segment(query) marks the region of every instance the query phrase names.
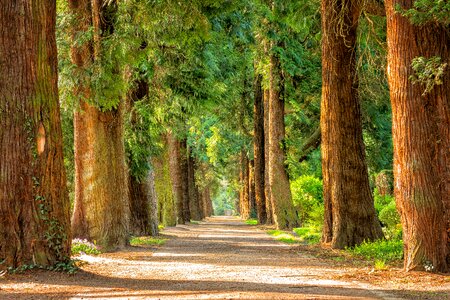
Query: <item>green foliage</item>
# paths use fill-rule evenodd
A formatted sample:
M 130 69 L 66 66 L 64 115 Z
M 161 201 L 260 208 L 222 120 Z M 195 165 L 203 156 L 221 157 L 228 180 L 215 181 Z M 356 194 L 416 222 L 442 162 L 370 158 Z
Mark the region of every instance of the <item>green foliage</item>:
M 144 245 L 151 246 L 155 245 L 159 246 L 163 245 L 167 240 L 168 239 L 151 237 L 145 236 L 141 236 L 143 237 L 132 237 L 130 240 L 130 245 L 133 246 L 146 246 Z
M 248 225 L 258 225 L 258 220 L 256 219 L 249 219 L 244 222 Z
M 431 22 L 439 23 L 445 25 L 450 25 L 450 2 L 443 0 L 415 0 L 413 3 L 413 7 L 409 9 L 402 8 L 398 3 L 395 10 L 400 13 L 404 16 L 409 18 L 412 23 L 416 25 L 420 25 L 425 24 Z
M 293 235 L 289 233 L 279 230 L 270 230 L 266 232 L 268 233 L 268 234 L 275 237 L 276 239 L 277 240 L 287 244 L 293 244 L 300 243 L 301 241 Z
M 316 244 L 320 243 L 321 237 L 322 235 L 320 230 L 316 227 L 303 227 L 299 228 L 294 228 L 293 230 L 295 234 L 299 236 L 301 241 L 305 241 L 309 244 Z
M 299 212 L 299 217 L 302 224 L 308 224 L 318 228 L 320 228 L 323 221 L 323 185 L 321 180 L 312 176 L 305 175 L 299 177 L 295 180 L 291 182 L 291 187 L 293 202 Z
M 97 255 L 101 253 L 101 252 L 96 245 L 84 239 L 73 239 L 72 242 L 72 246 L 71 251 L 72 255 L 83 254 L 81 253 Z
M 410 81 L 411 79 L 414 84 L 418 83 L 426 86 L 422 95 L 425 95 L 432 91 L 435 85 L 440 85 L 444 82 L 442 80 L 446 69 L 449 64 L 441 62 L 441 57 L 434 56 L 429 58 L 419 57 L 414 58 L 411 64 L 414 74 L 410 76 Z
M 365 242 L 351 249 L 346 249 L 351 253 L 365 258 L 371 260 L 380 260 L 386 262 L 390 262 L 402 259 L 403 255 L 403 241 L 396 239 L 391 240 L 380 240 L 373 242 Z

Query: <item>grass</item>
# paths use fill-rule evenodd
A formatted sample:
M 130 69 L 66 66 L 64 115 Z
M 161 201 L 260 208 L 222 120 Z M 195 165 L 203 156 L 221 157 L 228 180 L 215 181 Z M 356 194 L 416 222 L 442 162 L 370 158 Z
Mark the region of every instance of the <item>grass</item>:
M 284 231 L 278 230 L 271 230 L 267 231 L 268 234 L 275 237 L 278 240 L 285 243 L 290 244 L 301 243 L 301 240 L 293 235 Z
M 97 247 L 96 245 L 86 240 L 78 239 L 74 239 L 72 242 L 72 246 L 71 251 L 72 255 L 75 255 L 83 253 L 96 255 L 101 253 L 101 252 Z
M 258 220 L 256 219 L 249 219 L 244 222 L 248 225 L 258 225 Z
M 163 245 L 166 241 L 167 239 L 162 238 L 158 238 L 146 236 L 142 236 L 144 237 L 132 237 L 130 240 L 130 245 L 133 246 L 142 246 L 149 245 L 153 246 L 154 245 L 159 245 L 157 246 Z
M 403 255 L 403 242 L 400 240 L 394 239 L 392 240 L 380 240 L 373 242 L 365 242 L 353 248 L 345 249 L 350 253 L 364 258 L 370 260 L 388 262 L 393 262 L 402 259 Z

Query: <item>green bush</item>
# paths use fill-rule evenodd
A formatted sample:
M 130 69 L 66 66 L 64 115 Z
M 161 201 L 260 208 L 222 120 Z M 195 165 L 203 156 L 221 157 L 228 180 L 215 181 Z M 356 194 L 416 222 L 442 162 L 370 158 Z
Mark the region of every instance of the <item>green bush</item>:
M 96 255 L 101 253 L 101 252 L 97 247 L 96 245 L 84 239 L 73 239 L 72 242 L 72 246 L 71 251 L 72 255 L 80 254 L 83 253 L 88 254 L 92 254 Z
M 370 260 L 377 260 L 386 262 L 398 260 L 402 259 L 403 255 L 403 241 L 396 239 L 389 240 L 380 240 L 373 242 L 365 242 L 353 248 L 346 249 L 351 253 L 363 257 Z
M 319 231 L 317 227 L 303 227 L 299 228 L 294 228 L 293 231 L 301 238 L 299 239 L 306 242 L 309 244 L 316 244 L 320 243 L 321 238 L 321 234 L 320 229 Z
M 300 176 L 290 184 L 293 197 L 293 202 L 299 213 L 299 217 L 302 224 L 313 226 L 319 228 L 323 225 L 323 210 L 324 212 L 323 203 L 323 185 L 321 180 L 313 176 Z

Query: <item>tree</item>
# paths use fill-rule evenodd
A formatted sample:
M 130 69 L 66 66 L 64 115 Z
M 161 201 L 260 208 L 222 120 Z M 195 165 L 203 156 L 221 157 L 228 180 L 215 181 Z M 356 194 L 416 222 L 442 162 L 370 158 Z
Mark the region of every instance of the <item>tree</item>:
M 284 93 L 283 89 L 284 85 L 282 71 L 280 65 L 280 59 L 275 49 L 275 44 L 274 42 L 270 56 L 270 77 L 269 100 L 269 142 L 268 146 L 269 156 L 269 182 L 270 194 L 273 210 L 273 217 L 276 227 L 280 229 L 291 228 L 298 226 L 298 217 L 293 206 L 289 180 L 285 165 L 285 157 L 286 159 L 284 139 L 285 138 L 284 111 Z
M 372 193 L 370 189 L 362 133 L 361 114 L 358 93 L 358 82 L 356 70 L 356 32 L 361 8 L 361 4 L 355 0 L 345 0 L 341 2 L 330 0 L 322 0 L 322 83 L 321 122 L 321 139 L 323 186 L 325 209 L 325 217 L 322 240 L 325 243 L 330 243 L 333 248 L 351 247 L 366 240 L 376 240 L 383 236 L 380 225 L 375 212 Z
M 433 10 L 429 7 L 419 11 L 413 10 L 413 1 L 409 0 L 396 1 L 386 0 L 388 51 L 388 76 L 393 116 L 394 168 L 394 190 L 397 206 L 400 212 L 403 228 L 404 254 L 404 265 L 406 270 L 418 270 L 425 269 L 429 271 L 444 272 L 449 271 L 450 253 L 450 182 L 449 178 L 450 166 L 449 150 L 450 146 L 450 78 L 448 65 L 450 61 L 450 38 L 448 30 L 448 10 Z M 435 12 L 442 12 L 447 20 L 438 20 Z M 408 12 L 403 15 L 396 10 L 397 5 Z M 420 22 L 412 23 L 405 15 L 410 15 L 413 21 L 418 17 Z M 431 19 L 427 18 L 423 19 L 430 12 L 434 12 Z
M 80 1 L 70 0 L 69 6 L 76 19 L 73 33 L 72 60 L 75 66 L 76 77 L 81 78 L 74 92 L 79 101 L 79 110 L 75 111 L 74 122 L 75 139 L 74 143 L 75 153 L 75 200 L 72 221 L 72 229 L 74 237 L 85 238 L 94 241 L 104 249 L 108 250 L 128 244 L 129 224 L 129 212 L 123 129 L 123 92 L 114 94 L 115 80 L 120 80 L 121 76 L 114 61 L 104 61 L 102 53 L 104 43 L 114 32 L 114 25 L 117 8 L 117 4 L 113 1 L 107 3 L 97 0 L 84 0 Z M 82 44 L 76 38 L 87 34 L 93 27 L 93 40 L 83 40 Z M 99 77 L 105 72 L 110 79 L 105 82 L 98 82 Z M 106 71 L 102 69 L 108 63 L 110 67 Z M 88 75 L 91 70 L 93 75 Z
M 11 4 L 3 1 L 0 5 L 0 96 L 0 260 L 3 268 L 34 264 L 48 266 L 68 261 L 70 257 L 70 225 L 69 212 L 70 206 L 67 192 L 62 150 L 62 136 L 58 97 L 57 78 L 57 53 L 55 32 L 56 16 L 56 1 L 28 1 L 20 0 Z
M 258 222 L 261 224 L 265 224 L 267 220 L 266 200 L 264 191 L 265 185 L 264 177 L 265 171 L 264 155 L 265 151 L 264 136 L 264 104 L 262 86 L 262 75 L 257 75 L 255 79 L 254 88 L 254 135 L 253 139 L 254 149 L 254 170 L 255 192 L 255 199 Z

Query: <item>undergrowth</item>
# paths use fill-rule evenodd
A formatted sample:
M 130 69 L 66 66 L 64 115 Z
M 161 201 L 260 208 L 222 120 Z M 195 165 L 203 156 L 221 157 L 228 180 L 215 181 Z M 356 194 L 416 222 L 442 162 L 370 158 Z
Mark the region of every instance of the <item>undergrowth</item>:
M 163 245 L 166 241 L 167 239 L 162 238 L 158 238 L 146 236 L 141 236 L 143 237 L 132 237 L 130 240 L 130 245 L 133 246 L 153 245 Z

